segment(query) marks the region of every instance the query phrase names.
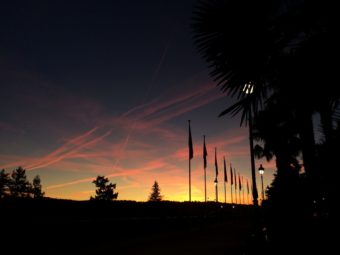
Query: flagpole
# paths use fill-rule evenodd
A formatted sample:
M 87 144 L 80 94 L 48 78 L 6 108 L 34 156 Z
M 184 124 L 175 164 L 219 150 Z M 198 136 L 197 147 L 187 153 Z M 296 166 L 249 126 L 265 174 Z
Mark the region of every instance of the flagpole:
M 231 204 L 233 204 L 233 186 L 232 188 L 233 185 L 231 183 L 230 187 L 231 185 Z
M 217 154 L 216 150 L 217 150 L 215 146 L 215 170 L 216 172 L 215 185 L 216 201 L 217 204 L 218 202 L 218 171 L 217 158 Z
M 249 183 L 247 178 L 247 203 L 250 204 L 249 193 Z
M 236 168 L 234 168 L 234 181 L 235 195 L 235 202 L 236 200 L 235 204 L 238 204 L 237 195 L 237 180 L 236 175 L 237 177 L 236 172 Z
M 240 204 L 242 204 L 241 195 L 242 185 L 240 175 L 240 173 L 238 173 L 239 188 L 239 198 Z
M 239 186 L 239 198 L 240 204 L 242 204 L 241 195 L 241 188 Z
M 226 182 L 224 182 L 224 192 L 225 202 L 226 204 Z
M 189 202 L 191 202 L 191 159 L 193 156 L 192 140 L 191 133 L 190 120 L 188 120 L 189 128 Z
M 189 159 L 189 202 L 191 202 L 191 159 Z
M 231 204 L 233 204 L 233 186 L 232 188 L 233 184 L 233 177 L 232 166 L 230 162 L 230 180 L 231 186 L 230 184 L 231 192 Z
M 216 199 L 217 204 L 218 202 L 218 187 L 217 178 L 215 181 L 215 189 Z
M 242 204 L 240 192 L 241 192 L 240 180 L 240 176 L 238 172 L 238 179 L 239 185 L 238 189 L 239 197 L 239 204 Z
M 243 204 L 245 204 L 244 190 L 243 176 L 241 177 L 242 181 L 242 192 L 243 200 Z
M 206 179 L 206 154 L 205 156 L 206 152 L 205 137 L 205 135 L 203 135 L 204 141 L 203 153 L 204 161 L 204 179 L 205 195 L 205 202 L 207 202 L 207 194 Z
M 224 199 L 225 197 L 224 201 L 225 199 L 224 203 L 226 204 L 226 186 L 227 178 L 226 167 L 225 156 L 223 157 L 224 159 Z
M 205 191 L 205 202 L 207 202 L 207 194 L 206 179 L 206 169 L 204 166 L 204 177 Z

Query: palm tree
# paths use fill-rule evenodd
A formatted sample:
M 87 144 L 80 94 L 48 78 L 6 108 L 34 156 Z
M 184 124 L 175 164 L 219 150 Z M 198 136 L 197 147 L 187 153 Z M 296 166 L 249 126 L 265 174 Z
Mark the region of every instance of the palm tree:
M 215 0 L 213 1 L 200 1 L 195 10 L 193 20 L 194 40 L 200 53 L 209 65 L 211 69 L 211 75 L 221 88 L 221 91 L 233 97 L 237 97 L 241 101 L 233 107 L 232 112 L 236 114 L 242 111 L 242 122 L 248 119 L 248 109 L 251 104 L 255 113 L 266 96 L 274 72 L 273 68 L 274 54 L 277 50 L 276 40 L 269 21 L 268 10 L 269 6 L 267 1 L 221 1 Z M 245 84 L 251 84 L 253 93 L 244 93 L 244 88 Z
M 199 51 L 208 63 L 211 70 L 211 75 L 224 92 L 239 99 L 239 102 L 222 112 L 220 116 L 229 113 L 233 115 L 242 112 L 241 124 L 249 119 L 250 106 L 255 114 L 263 107 L 263 102 L 273 96 L 280 95 L 283 106 L 288 107 L 295 114 L 301 140 L 304 164 L 307 174 L 315 177 L 315 146 L 312 116 L 315 111 L 321 111 L 326 135 L 328 138 L 332 128 L 330 117 L 339 100 L 339 94 L 331 82 L 336 73 L 333 65 L 329 58 L 337 60 L 338 52 L 335 22 L 338 18 L 331 5 L 319 1 L 282 1 L 221 0 L 207 1 L 200 1 L 194 13 L 194 39 Z M 253 86 L 253 93 L 249 94 L 242 93 L 246 84 Z M 320 93 L 320 85 L 325 86 L 325 92 Z
M 252 112 L 256 113 L 262 105 L 262 101 L 266 98 L 270 88 L 270 84 L 274 82 L 273 78 L 275 73 L 274 66 L 275 58 L 278 47 L 275 31 L 272 28 L 271 19 L 269 9 L 273 8 L 270 1 L 251 1 L 247 0 L 231 1 L 216 1 L 200 1 L 194 13 L 194 21 L 193 25 L 195 42 L 199 51 L 208 63 L 212 70 L 211 75 L 221 88 L 222 92 L 239 99 L 237 103 L 220 114 L 220 116 L 229 113 L 235 115 L 242 111 L 241 124 L 249 122 L 249 133 L 251 152 L 251 162 L 254 205 L 257 205 L 257 194 L 255 172 L 255 164 L 253 154 L 253 141 L 251 128 Z

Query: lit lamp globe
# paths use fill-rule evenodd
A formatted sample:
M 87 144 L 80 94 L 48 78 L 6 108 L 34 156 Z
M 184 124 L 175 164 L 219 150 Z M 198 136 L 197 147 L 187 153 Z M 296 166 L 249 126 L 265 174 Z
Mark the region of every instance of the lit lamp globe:
M 260 166 L 258 170 L 260 175 L 263 175 L 264 173 L 264 169 L 261 163 Z
M 260 166 L 258 170 L 260 175 L 261 175 L 261 179 L 262 193 L 262 202 L 264 199 L 264 191 L 263 180 L 264 168 L 261 163 Z

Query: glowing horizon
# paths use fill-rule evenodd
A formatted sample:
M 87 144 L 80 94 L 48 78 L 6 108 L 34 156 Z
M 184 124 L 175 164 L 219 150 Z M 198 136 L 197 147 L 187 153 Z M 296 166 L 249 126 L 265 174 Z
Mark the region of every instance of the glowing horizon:
M 169 125 L 167 121 L 188 114 L 194 110 L 199 110 L 220 99 L 222 95 L 209 84 L 205 84 L 199 89 L 189 90 L 179 98 L 170 98 L 166 100 L 154 100 L 150 103 L 138 106 L 131 109 L 115 118 L 103 116 L 98 121 L 99 125 L 68 139 L 63 140 L 59 147 L 40 157 L 31 157 L 7 156 L 7 162 L 1 161 L 5 168 L 14 168 L 19 165 L 27 169 L 29 177 L 37 174 L 41 176 L 44 190 L 49 197 L 81 200 L 85 200 L 94 195 L 95 187 L 91 182 L 98 175 L 105 175 L 112 182 L 117 184 L 118 200 L 127 200 L 146 201 L 154 180 L 158 181 L 165 200 L 188 201 L 187 165 L 188 157 L 186 123 L 180 128 Z M 247 173 L 249 153 L 249 148 L 247 144 L 247 129 L 235 127 L 231 130 L 207 135 L 208 164 L 207 175 L 207 186 L 208 200 L 213 201 L 215 197 L 213 182 L 215 172 L 211 156 L 214 147 L 218 147 L 220 169 L 221 169 L 223 156 L 227 157 L 227 166 L 231 160 L 234 167 L 238 168 L 245 178 L 250 179 L 250 172 Z M 197 127 L 194 118 L 192 125 L 194 144 L 194 157 L 192 161 L 192 201 L 204 201 L 202 157 L 203 136 L 196 133 Z M 62 181 L 51 181 L 47 171 L 67 172 L 67 169 L 71 169 L 71 176 Z M 123 133 L 118 143 L 110 142 L 113 130 L 122 129 Z M 224 202 L 223 178 L 220 170 L 219 201 Z M 168 143 L 162 156 L 155 157 L 159 146 L 159 142 Z M 87 169 L 87 174 L 80 178 L 75 178 L 72 175 L 73 170 L 79 173 L 81 168 Z M 230 201 L 230 183 L 227 183 L 227 202 Z M 139 161 L 139 163 L 131 164 L 130 159 Z M 134 118 L 128 118 L 131 113 L 135 113 Z M 155 141 L 155 133 L 160 141 Z M 206 129 L 204 134 L 209 134 Z M 139 139 L 140 135 L 144 139 Z
M 9 172 L 20 166 L 26 169 L 30 182 L 35 175 L 40 175 L 46 196 L 82 200 L 94 195 L 95 188 L 91 181 L 98 175 L 104 175 L 117 185 L 118 199 L 144 201 L 148 198 L 153 182 L 158 180 L 164 199 L 180 201 L 188 200 L 188 175 L 187 120 L 191 119 L 194 148 L 194 157 L 192 161 L 192 199 L 204 201 L 202 157 L 203 135 L 206 135 L 208 154 L 207 184 L 209 200 L 214 200 L 212 149 L 217 146 L 221 169 L 223 156 L 237 168 L 244 177 L 250 179 L 249 145 L 246 128 L 239 128 L 239 118 L 218 118 L 218 113 L 235 102 L 220 91 L 209 77 L 206 65 L 195 50 L 190 29 L 193 1 L 168 1 L 147 5 L 137 1 L 132 5 L 127 2 L 97 4 L 91 2 L 90 7 L 99 11 L 90 16 L 86 12 L 89 3 L 85 1 L 80 4 L 68 3 L 66 8 L 62 2 L 57 9 L 50 8 L 50 3 L 44 3 L 39 8 L 27 3 L 27 12 L 38 19 L 23 18 L 14 5 L 3 30 L 6 34 L 1 49 L 0 68 L 0 79 L 2 86 L 0 114 L 0 167 Z M 272 177 L 273 163 L 268 164 L 260 160 L 266 170 L 264 183 L 269 184 Z M 63 19 L 63 12 L 73 7 L 79 15 L 78 19 Z M 136 23 L 133 8 L 143 15 Z M 219 193 L 223 194 L 222 178 L 220 173 Z M 44 15 L 57 10 L 56 15 Z M 14 30 L 10 24 L 17 24 Z

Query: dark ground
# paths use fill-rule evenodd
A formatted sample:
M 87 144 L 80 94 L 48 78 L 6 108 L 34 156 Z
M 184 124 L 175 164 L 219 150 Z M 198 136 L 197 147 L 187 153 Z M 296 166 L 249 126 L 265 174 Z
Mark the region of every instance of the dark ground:
M 212 203 L 197 203 L 161 202 L 151 203 L 127 201 L 117 201 L 106 203 L 100 203 L 96 201 L 85 201 L 81 202 L 64 200 L 48 199 L 37 200 L 29 199 L 6 199 L 0 201 L 0 254 L 44 254 L 48 255 L 75 254 L 87 255 L 92 254 L 146 254 L 150 255 L 157 254 L 213 255 L 294 254 L 337 254 L 338 232 L 335 221 L 329 219 L 336 218 L 320 212 L 311 214 L 297 211 L 298 205 L 285 210 L 273 211 L 268 215 L 269 209 L 259 208 L 256 215 L 253 206 L 235 206 Z M 267 230 L 263 231 L 265 226 Z
M 245 248 L 246 242 L 251 232 L 252 208 L 247 206 L 241 206 L 233 208 L 229 205 L 210 203 L 180 203 L 172 202 L 150 203 L 141 203 L 125 201 L 116 201 L 112 203 L 82 202 L 46 199 L 41 201 L 27 200 L 9 200 L 0 202 L 1 212 L 1 218 L 5 219 L 1 229 L 1 250 L 7 252 L 2 254 L 21 254 L 25 253 L 34 254 L 155 254 L 242 254 Z

